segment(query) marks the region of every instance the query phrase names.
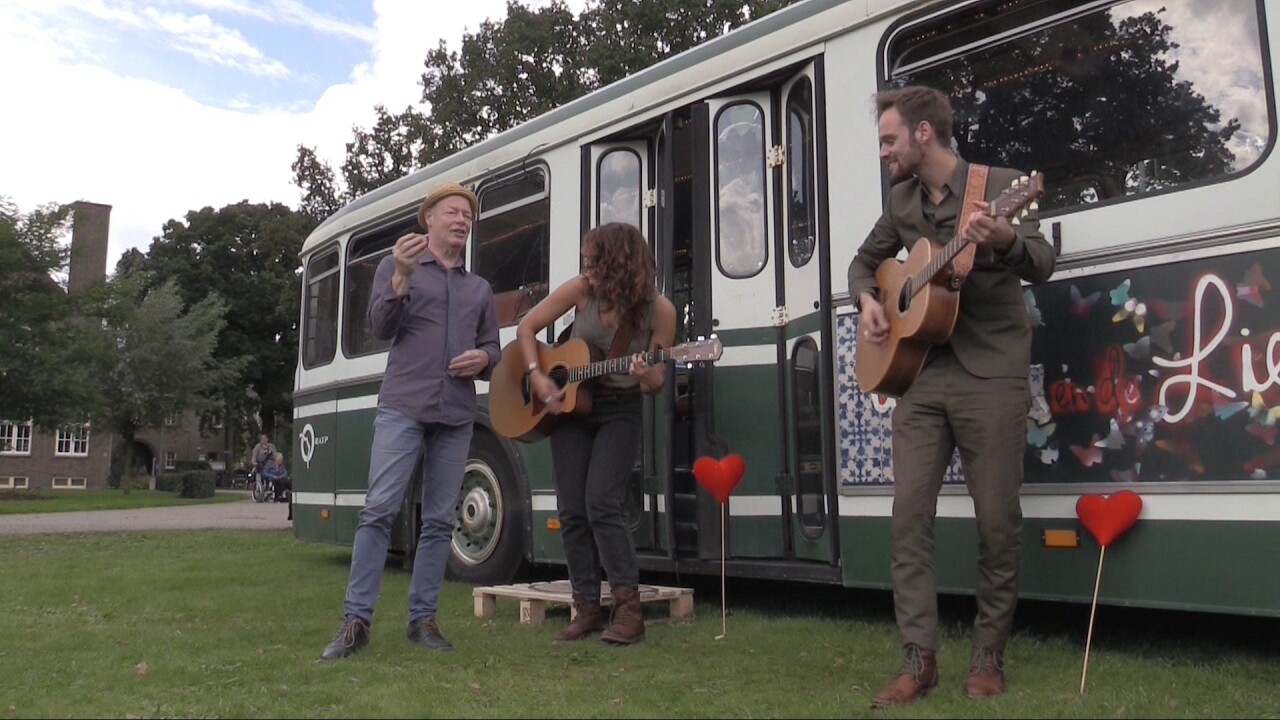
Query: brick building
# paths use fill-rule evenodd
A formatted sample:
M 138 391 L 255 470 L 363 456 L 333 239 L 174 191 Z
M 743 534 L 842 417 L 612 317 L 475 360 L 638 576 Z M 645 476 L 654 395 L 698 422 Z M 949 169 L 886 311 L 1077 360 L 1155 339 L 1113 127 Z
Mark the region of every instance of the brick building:
M 95 431 L 90 423 L 64 428 L 52 433 L 33 428 L 30 422 L 0 416 L 0 490 L 33 490 L 108 489 L 112 455 L 124 451 L 112 433 Z M 216 470 L 227 455 L 225 433 L 200 434 L 198 418 L 188 411 L 161 428 L 147 429 L 136 435 L 133 456 L 140 474 L 151 474 L 155 469 L 161 471 L 181 460 L 212 460 Z M 69 292 L 79 292 L 105 279 L 111 206 L 81 201 L 74 203 L 71 249 L 67 287 Z

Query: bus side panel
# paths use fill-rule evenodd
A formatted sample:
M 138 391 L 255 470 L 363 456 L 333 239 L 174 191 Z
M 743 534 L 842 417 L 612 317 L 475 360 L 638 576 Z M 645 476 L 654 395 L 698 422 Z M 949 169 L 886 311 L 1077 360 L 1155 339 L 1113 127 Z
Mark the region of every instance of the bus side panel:
M 363 506 L 368 488 L 368 475 L 374 420 L 376 413 L 376 395 L 363 395 L 355 397 L 345 397 L 339 400 L 337 427 L 342 443 L 337 453 L 335 485 L 337 495 L 334 516 L 335 534 L 339 543 L 350 545 L 354 540 L 360 510 Z M 393 536 L 390 548 L 401 547 L 401 540 Z
M 336 392 L 325 395 L 309 397 L 295 412 L 291 477 L 293 484 L 293 524 L 295 537 L 304 541 L 328 543 L 340 543 L 333 531 L 335 456 L 338 447 L 335 415 Z
M 1075 516 L 1075 502 L 1086 493 L 1108 495 L 1124 488 L 1140 494 L 1144 507 L 1134 528 L 1110 548 L 1101 599 L 1112 603 L 1280 615 L 1280 448 L 1276 445 L 1280 408 L 1280 294 L 1270 280 L 1280 277 L 1280 242 L 1256 238 L 1168 257 L 1131 260 L 1059 274 L 1053 282 L 1024 289 L 1024 298 L 1033 332 L 1030 411 L 1025 438 L 1023 597 L 1089 600 L 1100 548 Z M 891 400 L 864 395 L 854 385 L 857 316 L 836 318 L 841 341 L 839 406 L 842 543 L 847 585 L 882 587 L 888 583 L 888 520 L 892 507 Z M 937 547 L 940 588 L 972 593 L 977 536 L 958 463 L 952 461 L 938 505 Z M 1074 532 L 1074 547 L 1050 547 L 1047 530 Z

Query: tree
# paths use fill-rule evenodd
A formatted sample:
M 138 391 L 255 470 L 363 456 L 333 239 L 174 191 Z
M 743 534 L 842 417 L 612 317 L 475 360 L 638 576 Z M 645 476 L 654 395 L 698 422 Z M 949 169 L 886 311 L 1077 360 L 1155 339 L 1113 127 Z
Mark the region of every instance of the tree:
M 213 396 L 235 376 L 238 367 L 218 360 L 214 351 L 224 324 L 226 304 L 212 292 L 186 310 L 176 281 L 171 280 L 151 290 L 145 289 L 142 274 L 114 278 L 99 294 L 95 314 L 98 323 L 101 352 L 97 356 L 96 376 L 101 378 L 94 424 L 117 434 L 128 452 L 139 429 L 161 425 L 168 416 L 189 408 L 205 411 L 214 400 Z M 121 482 L 126 495 L 130 492 L 131 481 Z M 131 459 L 125 467 L 133 468 Z
M 69 296 L 55 278 L 66 270 L 69 252 L 63 241 L 69 222 L 71 206 L 48 205 L 24 215 L 6 198 L 0 198 L 0 348 L 0 418 L 16 422 L 31 420 L 35 426 L 51 430 L 74 421 L 82 422 L 91 406 L 96 381 L 86 363 L 93 349 L 84 325 L 75 320 L 79 298 Z
M 227 308 L 225 323 L 221 323 L 213 358 L 223 366 L 237 368 L 235 375 L 224 375 L 218 392 L 221 406 L 204 414 L 205 428 L 217 416 L 223 417 L 229 434 L 238 429 L 238 420 L 257 411 L 262 416 L 262 430 L 271 434 L 278 418 L 291 416 L 294 372 L 297 358 L 301 284 L 301 269 L 298 256 L 305 238 L 315 226 L 315 219 L 278 203 L 260 204 L 242 202 L 215 210 L 209 207 L 187 213 L 185 221 L 171 220 L 165 224 L 162 235 L 155 238 L 145 258 L 125 256 L 117 266 L 117 275 L 136 277 L 146 291 L 174 281 L 185 307 L 192 307 L 211 294 L 222 298 Z
M 335 211 L 340 204 L 584 95 L 798 0 L 593 0 L 576 18 L 562 0 L 533 10 L 517 0 L 508 0 L 506 19 L 483 22 L 477 32 L 465 34 L 459 51 L 450 51 L 443 42 L 427 54 L 422 77 L 422 110 L 410 106 L 397 115 L 376 106 L 376 119 L 370 131 L 356 127 L 342 166 L 343 190 L 334 186 L 335 172 L 310 148 L 300 145 L 293 167 L 295 183 L 303 192 L 302 212 Z
M 586 46 L 586 63 L 593 71 L 599 86 L 607 85 L 749 22 L 761 18 L 798 0 L 600 0 L 588 6 L 580 19 L 583 35 L 590 39 Z

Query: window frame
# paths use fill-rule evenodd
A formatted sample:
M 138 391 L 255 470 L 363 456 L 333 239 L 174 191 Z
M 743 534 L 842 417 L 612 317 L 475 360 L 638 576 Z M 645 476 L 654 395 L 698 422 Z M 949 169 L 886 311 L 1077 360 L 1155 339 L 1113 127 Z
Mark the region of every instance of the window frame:
M 718 108 L 711 120 L 712 142 L 711 175 L 715 191 L 710 203 L 714 211 L 713 228 L 715 243 L 715 260 L 717 268 L 724 277 L 736 280 L 748 279 L 759 275 L 769 267 L 770 247 L 769 209 L 773 199 L 770 193 L 768 176 L 771 171 L 768 158 L 770 145 L 770 113 L 753 98 L 744 98 L 733 100 Z M 727 271 L 723 263 L 724 247 L 721 229 L 722 211 L 720 199 L 721 181 L 721 150 L 719 121 L 725 113 L 741 106 L 750 106 L 760 114 L 760 193 L 762 198 L 760 223 L 763 233 L 762 253 L 758 269 L 748 273 L 732 273 Z
M 16 457 L 21 456 L 30 456 L 33 437 L 33 430 L 31 421 L 21 422 L 7 421 L 0 421 L 0 456 Z M 22 428 L 25 428 L 25 449 L 21 449 L 24 441 Z M 13 449 L 4 449 L 9 442 Z M 6 432 L 6 428 L 10 429 L 10 432 Z
M 60 427 L 55 434 L 55 457 L 64 458 L 82 458 L 88 456 L 89 443 L 91 430 L 88 422 L 75 426 Z
M 305 371 L 331 365 L 337 355 L 341 305 L 340 298 L 342 291 L 342 265 L 339 246 L 335 243 L 312 253 L 306 260 L 302 289 L 300 361 Z M 312 287 L 330 278 L 337 275 L 337 284 L 333 294 L 333 318 L 334 322 L 332 347 L 327 358 L 319 361 L 309 362 L 308 347 L 317 340 L 311 331 L 312 311 L 310 305 Z M 314 265 L 330 256 L 335 258 L 335 266 L 313 274 Z

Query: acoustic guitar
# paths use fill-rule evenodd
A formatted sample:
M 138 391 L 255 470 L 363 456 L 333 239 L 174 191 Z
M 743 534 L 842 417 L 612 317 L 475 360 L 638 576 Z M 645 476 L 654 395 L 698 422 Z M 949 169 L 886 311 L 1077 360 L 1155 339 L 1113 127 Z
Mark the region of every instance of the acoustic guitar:
M 525 442 L 533 442 L 548 436 L 562 416 L 589 413 L 591 408 L 591 386 L 587 381 L 607 374 L 628 372 L 631 364 L 631 355 L 602 360 L 593 360 L 589 346 L 581 338 L 573 338 L 556 347 L 538 343 L 538 363 L 541 370 L 553 380 L 562 393 L 560 414 L 548 414 L 546 404 L 531 392 L 523 355 L 516 340 L 510 343 L 503 349 L 501 357 L 490 378 L 489 395 L 489 410 L 493 430 L 503 437 Z M 646 363 L 652 365 L 669 361 L 692 363 L 715 362 L 722 354 L 722 342 L 714 335 L 707 339 L 702 339 L 643 354 Z
M 942 247 L 927 239 L 916 241 L 905 261 L 889 258 L 877 268 L 876 277 L 880 293 L 879 299 L 889 324 L 889 335 L 883 343 L 859 342 L 856 348 L 856 380 L 862 391 L 897 397 L 905 393 L 922 369 L 930 347 L 950 340 L 958 314 L 960 289 L 952 286 L 950 269 L 952 261 L 969 243 L 961 239 L 958 235 Z M 1024 176 L 989 204 L 988 215 L 1010 218 L 1015 225 L 1019 215 L 1043 194 L 1043 177 L 1034 173 L 1029 178 Z

